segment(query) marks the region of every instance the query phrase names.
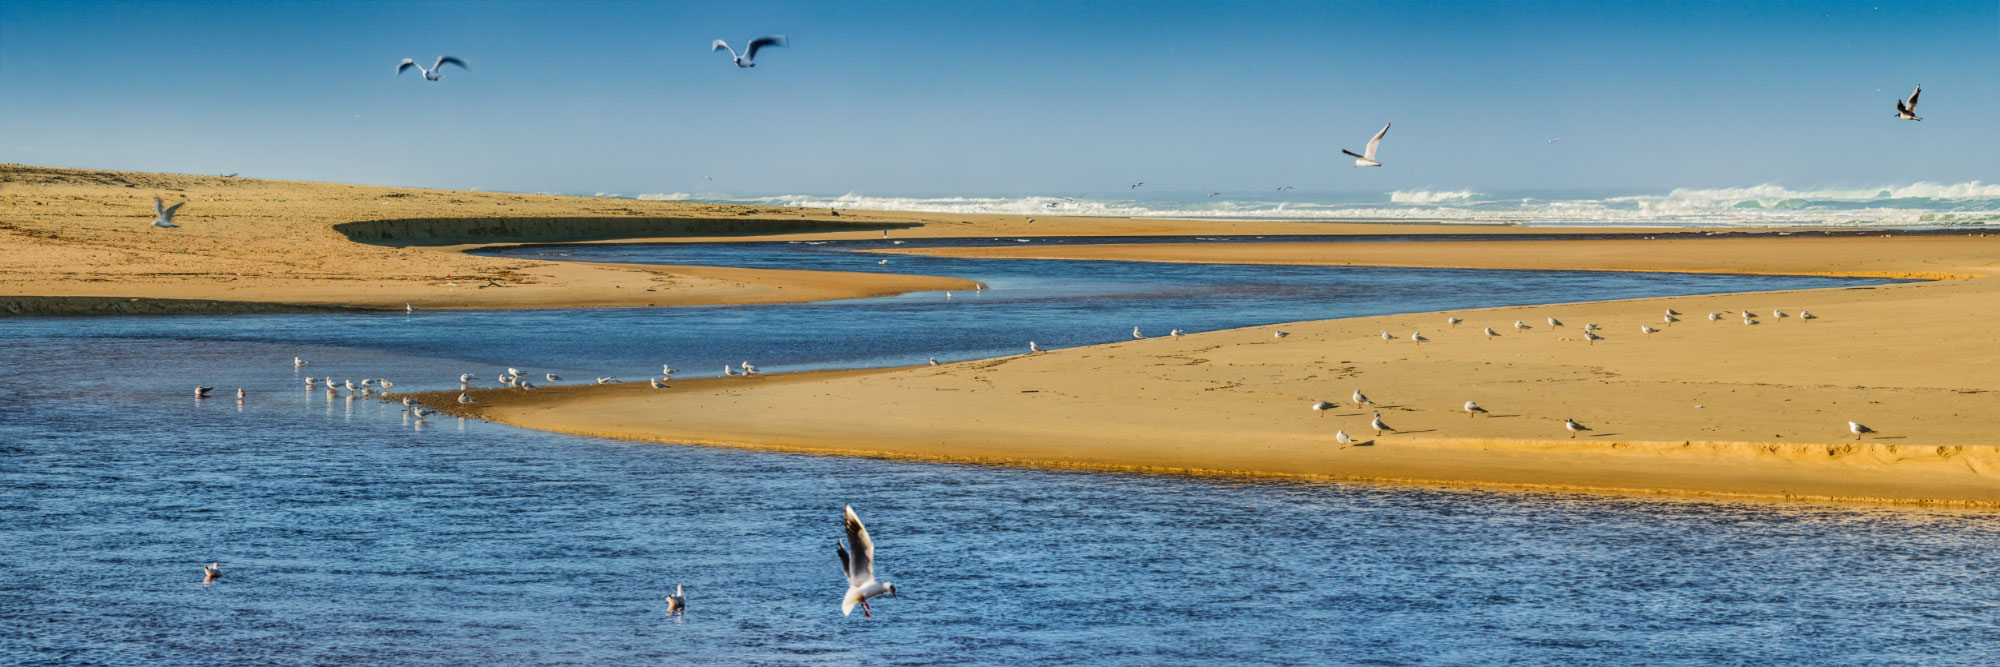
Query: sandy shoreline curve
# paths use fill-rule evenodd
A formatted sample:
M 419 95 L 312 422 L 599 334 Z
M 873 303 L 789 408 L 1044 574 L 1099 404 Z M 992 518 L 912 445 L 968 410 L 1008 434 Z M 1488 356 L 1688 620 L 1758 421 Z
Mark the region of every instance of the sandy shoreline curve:
M 2000 307 L 2000 239 L 1961 235 L 1845 238 L 1737 237 L 1666 243 L 1641 240 L 1055 246 L 902 250 L 919 254 L 1240 263 L 1430 265 L 1485 268 L 1748 272 L 1950 279 L 1876 286 L 1625 300 L 1453 311 L 1465 323 L 1450 327 L 1441 312 L 1294 323 L 1133 341 L 929 367 L 677 381 L 666 391 L 638 385 L 560 388 L 555 391 L 474 390 L 479 403 L 459 407 L 454 392 L 428 398 L 448 412 L 543 430 L 633 440 L 932 461 L 1235 476 L 1266 476 L 1525 489 L 1993 508 L 2000 500 L 2000 331 L 1985 320 Z M 1398 431 L 1376 437 L 1367 425 L 1375 409 Z M 1882 431 L 1858 441 L 1845 430 L 1850 419 Z M 1561 425 L 1569 417 L 1595 429 L 1571 440 Z M 1370 445 L 1342 448 L 1331 436 L 1341 428 Z M 1583 323 L 1599 323 L 1604 340 L 1588 344 L 1580 334 Z M 1361 410 L 1347 401 L 1356 388 L 1380 403 Z M 1476 400 L 1492 413 L 1471 418 L 1459 407 Z M 1307 409 L 1318 399 L 1342 404 L 1324 414 Z M 1684 313 L 1671 328 L 1662 320 L 1668 307 Z M 1741 324 L 1743 309 L 1759 315 L 1757 326 Z M 1431 338 L 1420 345 L 1406 340 L 1416 330 Z

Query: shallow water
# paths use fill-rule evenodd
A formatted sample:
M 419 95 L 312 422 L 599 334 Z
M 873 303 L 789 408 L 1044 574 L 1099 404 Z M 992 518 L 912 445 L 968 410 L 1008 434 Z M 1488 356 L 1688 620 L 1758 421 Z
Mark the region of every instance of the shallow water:
M 1132 323 L 1192 329 L 1466 305 L 1465 293 L 1527 302 L 1631 294 L 1789 287 L 1788 279 L 1567 274 L 1408 273 L 1015 261 L 913 260 L 889 266 L 988 280 L 996 289 L 946 306 L 936 294 L 831 304 L 645 310 L 0 320 L 0 364 L 9 378 L 0 411 L 0 663 L 621 663 L 678 660 L 773 663 L 1099 663 L 1718 662 L 1990 662 L 2000 639 L 1991 622 L 2000 593 L 2000 519 L 1988 514 L 1582 497 L 1076 473 L 812 457 L 603 441 L 445 419 L 414 426 L 392 404 L 306 392 L 288 359 L 305 355 L 315 376 L 397 378 L 399 389 L 445 387 L 461 371 L 489 378 L 508 362 L 572 375 L 645 373 L 661 360 L 700 369 L 748 356 L 771 368 L 910 362 L 918 343 L 947 359 L 1014 351 L 1027 334 L 1059 346 L 1122 339 Z M 859 509 L 879 544 L 879 572 L 906 595 L 878 603 L 873 621 L 837 614 L 842 582 L 832 548 L 845 502 Z M 194 381 L 250 391 L 249 400 L 191 398 Z M 693 609 L 669 618 L 659 597 L 684 583 Z M 221 560 L 225 579 L 204 587 L 198 566 Z

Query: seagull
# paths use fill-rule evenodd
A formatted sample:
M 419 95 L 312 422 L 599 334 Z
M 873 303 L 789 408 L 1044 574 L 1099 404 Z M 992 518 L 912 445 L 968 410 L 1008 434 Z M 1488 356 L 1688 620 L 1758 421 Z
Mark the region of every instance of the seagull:
M 1489 337 L 1497 337 L 1501 335 L 1490 327 L 1484 327 L 1484 334 Z
M 1659 330 L 1646 325 L 1641 325 L 1641 332 L 1644 334 L 1650 334 L 1658 332 Z
M 878 260 L 878 265 L 885 265 L 889 263 L 887 259 L 883 259 L 879 261 Z
M 1859 441 L 1864 434 L 1876 433 L 1876 431 L 1864 425 L 1849 420 L 1848 425 L 1850 432 L 1856 435 L 1856 440 Z
M 953 294 L 949 291 L 945 291 L 945 300 L 953 300 Z
M 1559 327 L 1563 327 L 1565 325 L 1562 322 L 1551 316 L 1546 318 L 1548 324 L 1553 328 Z
M 1574 439 L 1577 433 L 1583 431 L 1590 431 L 1591 429 L 1576 422 L 1572 419 L 1566 418 L 1564 426 L 1571 434 L 1571 438 Z
M 305 384 L 307 389 L 310 390 L 316 387 L 317 380 L 309 376 L 305 378 Z
M 896 596 L 894 583 L 876 581 L 874 570 L 874 546 L 865 527 L 849 505 L 844 510 L 845 519 L 846 547 L 837 542 L 836 547 L 849 587 L 842 599 L 842 615 L 851 615 L 852 608 L 859 603 L 864 610 L 864 617 L 872 618 L 867 600 L 886 593 L 892 597 Z M 848 551 L 847 546 L 852 546 L 853 552 Z
M 668 385 L 664 384 L 658 379 L 649 378 L 650 386 L 655 389 L 660 389 L 667 388 Z
M 477 401 L 465 393 L 461 393 L 458 398 L 458 402 L 462 404 L 469 404 L 474 403 Z
M 417 403 L 414 398 L 406 397 L 401 400 L 401 404 L 406 407 L 415 407 Z
M 153 226 L 164 228 L 178 228 L 172 221 L 178 209 L 186 203 L 185 201 L 169 207 L 165 206 L 161 198 L 155 197 L 156 220 L 152 221 Z
M 346 389 L 351 392 L 353 391 L 357 391 L 357 386 L 352 379 L 342 381 Z
M 1325 401 L 1317 401 L 1310 407 L 1313 411 L 1321 413 L 1321 416 L 1324 416 L 1324 412 L 1332 409 L 1337 406 L 1335 404 Z
M 1532 326 L 1526 325 L 1524 321 L 1517 320 L 1513 325 L 1517 330 L 1521 330 L 1523 331 L 1532 329 Z
M 1171 329 L 1169 335 L 1172 337 L 1180 337 L 1184 335 L 1184 331 L 1181 329 Z
M 544 375 L 546 380 L 547 381 L 552 383 L 560 381 L 560 377 L 552 373 L 548 373 Z
M 1411 340 L 1415 343 L 1421 343 L 1430 340 L 1419 332 L 1413 332 L 1411 335 Z
M 1772 312 L 1772 316 L 1775 318 L 1785 318 L 1790 316 L 1781 310 L 1774 309 Z
M 936 366 L 940 365 L 938 361 L 937 361 L 934 356 L 928 358 L 929 366 Z
M 295 356 L 294 360 L 294 364 L 295 368 L 302 367 L 310 363 L 300 357 Z
M 1274 338 L 1282 339 L 1290 335 L 1290 333 L 1285 331 L 1280 330 L 1274 332 Z
M 1603 337 L 1591 331 L 1585 331 L 1584 334 L 1588 344 L 1594 345 L 1595 341 L 1603 339 Z
M 1136 189 L 1145 185 L 1145 182 L 1136 182 L 1130 185 L 1130 189 Z
M 669 613 L 677 613 L 684 612 L 686 607 L 685 597 L 682 590 L 682 586 L 677 584 L 675 593 L 665 598 Z
M 1811 320 L 1816 319 L 1818 317 L 1805 310 L 1801 310 L 1799 314 L 1799 318 L 1803 320 Z
M 596 384 L 610 384 L 619 383 L 621 382 L 614 377 L 600 377 L 596 379 Z
M 1219 196 L 1221 193 L 1219 192 L 1211 192 L 1206 196 L 1211 197 Z
M 240 388 L 236 391 L 236 397 L 240 402 L 246 398 L 246 393 L 244 389 Z
M 197 398 L 206 398 L 208 393 L 212 391 L 215 388 L 211 386 L 197 386 L 195 389 L 195 394 Z
M 1741 316 L 1746 319 L 1752 319 L 1757 316 L 1749 311 L 1745 310 L 1740 312 Z
M 740 367 L 744 375 L 747 376 L 758 372 L 756 368 L 746 360 L 741 362 Z
M 522 373 L 517 369 L 510 366 L 507 370 L 507 375 L 514 376 L 520 376 Z
M 1357 154 L 1344 148 L 1342 152 L 1355 158 L 1354 167 L 1378 167 L 1383 166 L 1375 158 L 1379 145 L 1389 128 L 1390 124 L 1386 124 L 1368 143 L 1363 154 Z
M 675 373 L 668 364 L 663 364 L 661 372 L 669 381 L 674 373 Z
M 410 303 L 406 302 L 406 314 L 415 312 L 414 311 L 413 307 Z
M 1920 121 L 1924 119 L 1915 115 L 1915 110 L 1919 96 L 1921 92 L 1921 85 L 1918 85 L 1906 102 L 1903 100 L 1896 100 L 1896 116 L 1900 119 L 1916 121 Z
M 537 388 L 530 381 L 524 380 L 520 380 L 517 385 L 521 390 L 533 390 Z
M 1757 320 L 1746 317 L 1743 321 L 1743 324 L 1748 325 L 1756 325 L 1760 323 Z
M 1464 320 L 1453 316 L 1449 316 L 1447 320 L 1448 325 L 1455 327 Z
M 1364 405 L 1375 405 L 1370 399 L 1357 389 L 1353 393 L 1351 397 L 1352 401 L 1356 404 L 1358 408 Z
M 1382 419 L 1378 411 L 1376 411 L 1371 421 L 1370 425 L 1376 432 L 1377 437 L 1381 436 L 1383 431 L 1390 431 L 1394 433 L 1395 429 L 1387 425 Z
M 405 58 L 399 64 L 396 72 L 398 76 L 406 70 L 412 67 L 419 69 L 421 75 L 424 80 L 435 82 L 442 79 L 441 68 L 447 64 L 454 64 L 459 66 L 463 69 L 469 69 L 465 62 L 449 55 L 439 57 L 432 67 L 427 69 L 416 63 L 413 59 Z
M 219 579 L 222 575 L 221 571 L 219 567 L 219 563 L 213 563 L 203 567 L 204 576 L 203 583 L 210 583 Z
M 385 391 L 394 387 L 396 383 L 383 379 L 379 379 L 378 383 Z
M 1561 139 L 1554 137 L 1545 135 L 1546 143 L 1551 144 L 1558 142 Z
M 1380 330 L 1379 336 L 1386 342 L 1393 342 L 1397 338 L 1385 330 Z
M 782 35 L 768 35 L 754 38 L 749 40 L 744 51 L 740 55 L 722 39 L 715 40 L 712 44 L 712 51 L 728 51 L 732 57 L 734 63 L 740 68 L 749 68 L 757 66 L 753 61 L 760 49 L 767 47 L 788 47 L 788 39 Z
M 1679 318 L 1672 315 L 1663 316 L 1663 320 L 1670 328 L 1673 323 L 1680 321 Z
M 1342 430 L 1337 430 L 1335 437 L 1336 441 L 1344 446 L 1354 444 L 1354 439 Z
M 1030 341 L 1028 345 L 1030 350 L 1030 354 L 1043 352 L 1037 345 L 1034 341 Z
M 1276 188 L 1276 191 L 1281 191 L 1292 190 L 1294 186 L 1285 185 L 1287 186 L 1280 186 Z
M 1140 339 L 1144 339 L 1145 337 L 1140 331 L 1139 327 L 1135 326 L 1132 331 L 1132 337 L 1136 340 Z
M 513 375 L 503 374 L 497 377 L 497 382 L 502 385 L 507 386 L 513 386 L 517 377 Z
M 1708 320 L 1713 321 L 1719 321 L 1723 319 L 1723 316 L 1718 312 L 1711 312 L 1707 317 Z
M 726 377 L 735 377 L 737 374 L 733 367 L 731 365 L 725 364 L 724 370 Z
M 1595 323 L 1586 323 L 1583 328 L 1587 332 L 1600 330 L 1599 326 Z
M 1665 310 L 1665 315 L 1670 316 L 1677 316 L 1683 313 L 1671 308 L 1669 308 Z
M 1469 419 L 1475 417 L 1477 413 L 1488 413 L 1488 411 L 1482 407 L 1476 402 L 1472 401 L 1468 401 L 1464 404 L 1463 408 L 1468 414 Z
M 469 373 L 465 374 L 461 374 L 459 378 L 461 384 L 468 384 L 474 381 L 474 376 Z

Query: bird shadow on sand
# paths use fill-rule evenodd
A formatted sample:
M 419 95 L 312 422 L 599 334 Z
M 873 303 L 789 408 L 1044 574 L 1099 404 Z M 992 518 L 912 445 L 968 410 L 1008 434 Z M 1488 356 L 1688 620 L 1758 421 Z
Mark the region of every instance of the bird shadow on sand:
M 1618 435 L 1617 433 L 1598 433 L 1587 436 L 1587 437 L 1596 438 L 1610 437 Z
M 1870 439 L 1868 440 L 1895 440 L 1906 439 L 1906 436 L 1885 436 Z
M 1360 441 L 1343 447 L 1343 449 L 1347 447 L 1370 447 L 1375 446 L 1376 442 L 1375 440 L 1369 440 L 1367 441 Z
M 1438 430 L 1436 429 L 1426 429 L 1424 430 L 1416 430 L 1400 431 L 1397 433 L 1404 434 L 1415 434 L 1435 432 Z

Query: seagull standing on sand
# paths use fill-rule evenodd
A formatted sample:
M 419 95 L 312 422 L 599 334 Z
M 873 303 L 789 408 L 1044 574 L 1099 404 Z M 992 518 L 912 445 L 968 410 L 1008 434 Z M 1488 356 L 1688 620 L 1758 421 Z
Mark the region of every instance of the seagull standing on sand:
M 162 200 L 156 196 L 155 200 L 156 218 L 151 224 L 156 227 L 167 228 L 178 228 L 172 221 L 178 209 L 186 203 L 185 201 L 169 207 L 165 206 Z
M 1290 335 L 1290 333 L 1285 331 L 1274 331 L 1274 338 L 1281 339 L 1286 337 Z
M 1145 337 L 1140 331 L 1139 327 L 1135 326 L 1132 330 L 1131 334 L 1135 340 L 1144 339 Z
M 1357 389 L 1353 393 L 1351 397 L 1352 401 L 1357 405 L 1357 409 L 1365 405 L 1375 405 L 1370 399 Z
M 1711 312 L 1707 317 L 1708 320 L 1713 321 L 1719 321 L 1723 319 L 1722 313 L 1716 312 Z
M 1918 85 L 1906 101 L 1902 100 L 1896 100 L 1896 116 L 1900 119 L 1916 121 L 1920 121 L 1924 119 L 1915 115 L 1915 110 L 1919 96 L 1921 92 L 1921 85 Z
M 562 379 L 555 374 L 551 373 L 545 373 L 545 380 L 551 383 L 558 382 Z
M 1030 341 L 1028 345 L 1031 354 L 1041 353 L 1042 351 L 1038 346 L 1035 341 Z
M 1334 408 L 1335 404 L 1325 401 L 1316 401 L 1311 407 L 1312 410 L 1323 416 L 1325 412 Z
M 460 404 L 467 404 L 476 403 L 475 399 L 464 393 L 461 393 L 457 399 Z
M 1790 316 L 1781 310 L 1774 309 L 1772 312 L 1772 316 L 1775 318 L 1785 318 Z
M 1571 434 L 1573 440 L 1578 432 L 1593 430 L 1576 422 L 1572 419 L 1566 418 L 1564 426 Z
M 1343 153 L 1355 158 L 1354 167 L 1378 167 L 1383 166 L 1375 158 L 1379 145 L 1389 128 L 1390 124 L 1386 124 L 1368 143 L 1363 154 L 1358 154 L 1342 148 Z
M 1671 308 L 1665 310 L 1665 316 L 1677 316 L 1681 314 L 1680 312 Z
M 1397 338 L 1385 330 L 1380 330 L 1379 336 L 1386 342 L 1393 342 Z
M 667 385 L 663 384 L 659 379 L 649 378 L 650 386 L 655 389 L 662 389 L 667 387 Z
M 1337 442 L 1344 446 L 1354 444 L 1354 439 L 1342 430 L 1337 430 L 1335 437 Z
M 1587 344 L 1594 345 L 1595 341 L 1603 339 L 1603 337 L 1592 331 L 1585 331 L 1583 336 L 1587 339 Z
M 1380 416 L 1379 411 L 1375 411 L 1372 419 L 1370 425 L 1376 432 L 1377 437 L 1381 437 L 1382 433 L 1385 431 L 1395 432 L 1395 429 L 1387 425 Z
M 734 369 L 731 365 L 725 364 L 724 369 L 725 377 L 733 377 L 737 375 L 736 371 Z
M 1454 316 L 1448 316 L 1447 321 L 1448 325 L 1455 328 L 1458 324 L 1462 322 L 1463 320 Z
M 427 69 L 417 63 L 413 59 L 405 58 L 399 64 L 396 72 L 398 76 L 406 70 L 413 67 L 419 69 L 421 75 L 424 80 L 434 82 L 442 80 L 441 67 L 447 64 L 453 64 L 469 71 L 469 67 L 460 59 L 448 55 L 439 57 L 432 67 Z
M 1490 327 L 1484 327 L 1484 334 L 1490 338 L 1493 337 L 1498 337 L 1501 335 Z
M 868 599 L 884 594 L 896 597 L 896 591 L 893 583 L 877 581 L 874 571 L 874 545 L 865 527 L 849 505 L 844 510 L 844 523 L 846 535 L 846 545 L 837 542 L 836 548 L 849 586 L 842 600 L 843 615 L 851 615 L 851 611 L 858 603 L 864 610 L 864 617 L 872 618 L 872 608 L 867 604 Z
M 1469 418 L 1476 417 L 1476 414 L 1483 413 L 1488 413 L 1488 411 L 1482 407 L 1477 402 L 1471 401 L 1467 401 L 1462 408 L 1468 413 Z
M 938 361 L 937 361 L 934 356 L 928 358 L 928 365 L 932 366 L 936 366 L 940 365 Z
M 1421 334 L 1420 332 L 1413 332 L 1411 335 L 1411 340 L 1415 343 L 1427 342 L 1429 339 Z
M 1672 315 L 1663 315 L 1663 320 L 1670 328 L 1673 323 L 1680 321 L 1678 318 Z
M 1524 331 L 1532 329 L 1532 326 L 1526 325 L 1524 321 L 1518 320 L 1512 325 L 1518 330 Z
M 1659 330 L 1646 325 L 1641 325 L 1641 330 L 1642 334 L 1650 334 L 1658 332 Z
M 1799 314 L 1800 319 L 1809 321 L 1815 319 L 1818 317 L 1805 310 L 1801 310 Z
M 1565 326 L 1562 322 L 1551 316 L 1545 318 L 1551 328 L 1558 328 Z
M 667 605 L 667 611 L 670 613 L 680 613 L 685 611 L 686 607 L 685 597 L 683 593 L 682 586 L 677 584 L 675 593 L 665 598 Z
M 722 39 L 715 40 L 712 44 L 712 51 L 728 51 L 732 57 L 734 64 L 740 68 L 749 68 L 757 66 L 753 61 L 759 50 L 768 47 L 788 47 L 788 39 L 782 35 L 772 35 L 753 38 L 747 43 L 744 51 L 740 55 Z
M 1849 420 L 1848 424 L 1850 432 L 1856 435 L 1856 441 L 1861 440 L 1863 435 L 1877 432 L 1866 426 Z

